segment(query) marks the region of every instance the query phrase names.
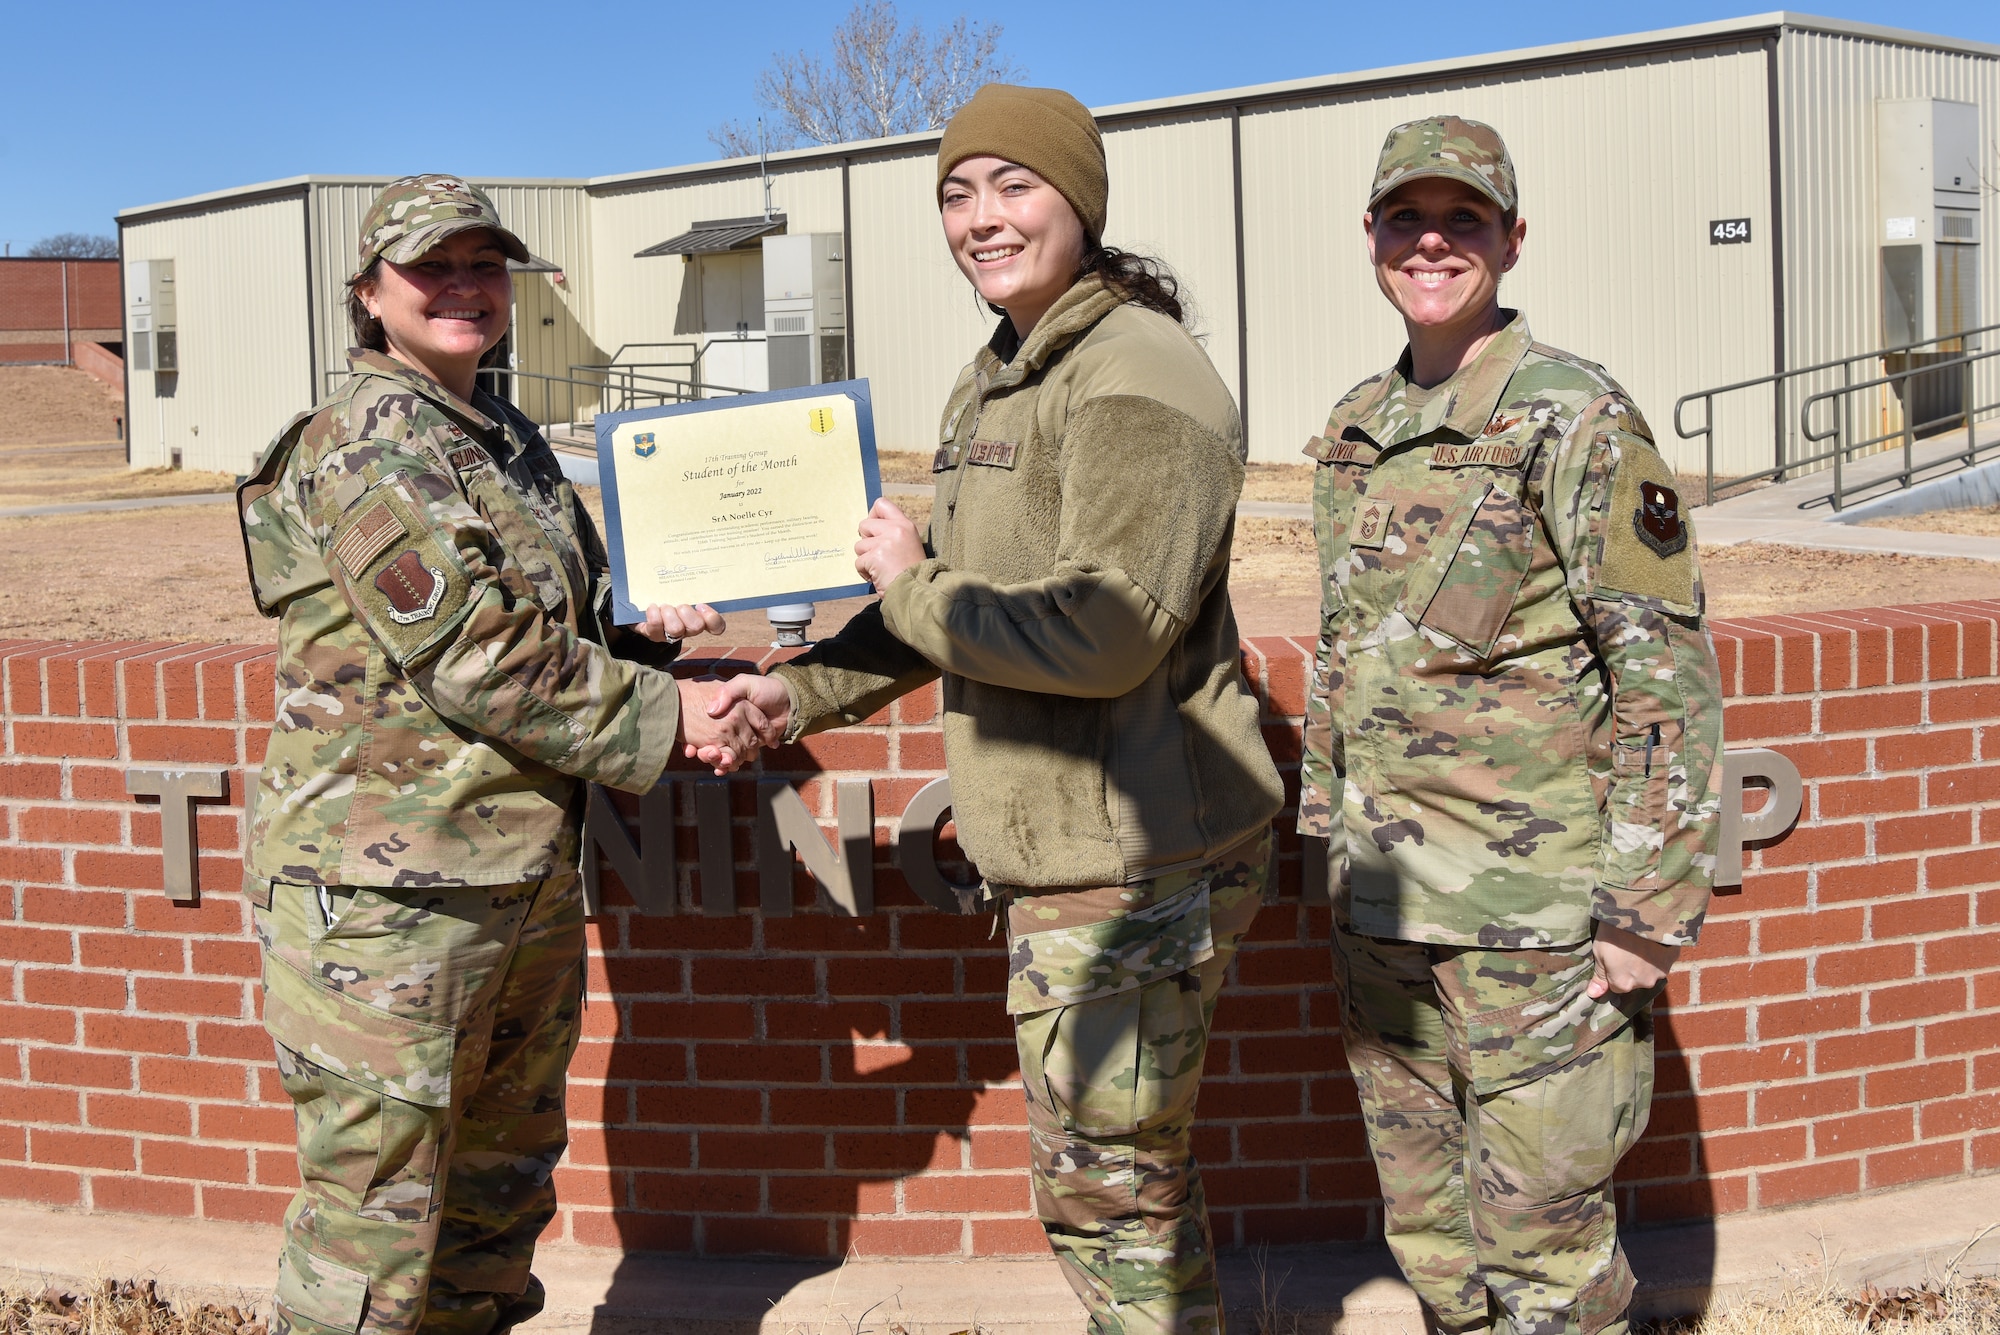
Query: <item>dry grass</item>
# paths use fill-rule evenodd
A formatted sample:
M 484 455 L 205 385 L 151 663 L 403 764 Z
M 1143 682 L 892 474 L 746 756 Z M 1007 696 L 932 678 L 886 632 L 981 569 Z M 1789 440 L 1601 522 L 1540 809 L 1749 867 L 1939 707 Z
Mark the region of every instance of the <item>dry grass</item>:
M 1911 531 L 1955 534 L 1983 537 L 2000 537 L 2000 507 L 1980 508 L 1934 511 L 1919 515 L 1892 517 L 1863 521 L 1863 526 Z
M 1993 1335 L 2000 1330 L 2000 1279 L 1948 1277 L 1941 1281 L 1884 1291 L 1869 1287 L 1858 1293 L 1844 1292 L 1823 1281 L 1801 1281 L 1776 1298 L 1750 1301 L 1704 1316 L 1635 1327 L 1646 1335 L 1867 1335 L 1871 1332 L 1908 1332 L 1912 1335 Z
M 127 470 L 122 445 L 101 443 L 63 446 L 0 445 L 0 509 L 60 503 L 227 492 L 235 488 L 232 474 L 164 468 Z
M 0 368 L 0 442 L 13 444 L 82 441 L 100 442 L 119 439 L 124 402 L 122 393 L 81 371 L 62 367 L 21 366 Z
M 1734 618 L 2000 597 L 2000 563 L 1876 553 L 1822 551 L 1772 543 L 1749 543 L 1726 547 L 1704 547 L 1699 555 L 1712 618 Z
M 0 1335 L 266 1335 L 266 1322 L 254 1311 L 238 1305 L 174 1303 L 161 1296 L 152 1280 L 106 1280 L 80 1292 L 55 1284 L 36 1290 L 0 1284 Z

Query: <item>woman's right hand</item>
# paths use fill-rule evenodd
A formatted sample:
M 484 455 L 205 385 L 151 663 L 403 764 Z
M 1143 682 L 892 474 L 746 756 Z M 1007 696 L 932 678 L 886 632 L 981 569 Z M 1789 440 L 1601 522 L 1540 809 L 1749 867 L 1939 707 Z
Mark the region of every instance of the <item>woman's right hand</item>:
M 707 702 L 706 709 L 711 720 L 727 720 L 738 715 L 756 719 L 755 729 L 761 746 L 775 746 L 781 742 L 791 721 L 791 695 L 784 682 L 775 677 L 744 673 L 719 683 Z M 721 774 L 731 772 L 751 757 L 745 756 L 730 764 L 724 752 L 699 749 L 694 754 Z
M 754 703 L 724 693 L 730 682 L 678 680 L 681 705 L 679 735 L 686 756 L 710 765 L 718 776 L 727 775 L 753 760 L 762 747 L 774 744 L 783 734 L 783 724 L 773 725 Z

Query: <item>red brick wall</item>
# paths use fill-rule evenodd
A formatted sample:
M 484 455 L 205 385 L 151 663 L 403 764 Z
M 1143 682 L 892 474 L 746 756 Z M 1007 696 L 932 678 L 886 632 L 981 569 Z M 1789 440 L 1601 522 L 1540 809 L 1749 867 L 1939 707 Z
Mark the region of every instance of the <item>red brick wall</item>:
M 1722 623 L 1730 745 L 1771 746 L 1794 759 L 1806 781 L 1798 828 L 1749 855 L 1743 892 L 1719 897 L 1703 939 L 1668 992 L 1652 1130 L 1623 1166 L 1621 1203 L 1633 1224 L 1769 1208 L 2000 1168 L 2000 818 L 1984 814 L 2000 793 L 2000 601 Z M 586 1037 L 572 1069 L 573 1142 L 555 1235 L 594 1245 L 725 1252 L 986 1254 L 1040 1250 L 1027 1210 L 1022 1104 L 1002 1002 L 1003 955 L 984 918 L 954 918 L 922 906 L 903 886 L 885 848 L 893 817 L 942 762 L 934 692 L 922 692 L 880 718 L 767 759 L 830 822 L 833 777 L 869 777 L 878 811 L 877 914 L 852 920 L 822 914 L 801 871 L 792 918 L 690 913 L 699 886 L 691 800 L 677 784 L 682 916 L 641 916 L 611 878 L 594 934 Z M 115 1212 L 273 1221 L 294 1185 L 290 1119 L 258 1020 L 257 960 L 239 887 L 241 770 L 259 762 L 271 706 L 271 655 L 236 646 L 0 642 L 6 749 L 0 760 L 0 1197 Z M 1283 833 L 1283 900 L 1264 909 L 1219 1008 L 1198 1140 L 1219 1233 L 1230 1244 L 1354 1238 L 1378 1227 L 1374 1190 L 1328 985 L 1327 910 L 1299 904 L 1298 840 Z M 125 796 L 125 768 L 160 763 L 231 767 L 231 799 L 201 809 L 201 905 L 175 906 L 162 895 L 158 808 Z M 1309 642 L 1262 638 L 1244 646 L 1281 766 L 1295 770 Z M 749 782 L 733 784 L 738 903 L 755 904 Z
M 65 326 L 63 299 L 65 266 L 69 306 L 68 328 L 122 330 L 118 260 L 0 259 L 0 330 L 62 330 Z M 12 352 L 0 344 L 0 357 Z

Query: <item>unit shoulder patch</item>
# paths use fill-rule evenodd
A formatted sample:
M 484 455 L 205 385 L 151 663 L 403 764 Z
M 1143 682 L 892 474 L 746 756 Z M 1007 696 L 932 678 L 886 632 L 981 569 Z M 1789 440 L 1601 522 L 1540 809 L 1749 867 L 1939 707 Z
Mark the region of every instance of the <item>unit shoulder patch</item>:
M 1595 582 L 1598 593 L 1655 600 L 1669 611 L 1688 616 L 1696 611 L 1696 567 L 1691 535 L 1669 466 L 1649 444 L 1620 433 L 1600 440 L 1619 451 L 1613 469 L 1609 510 L 1603 517 L 1602 557 Z
M 473 606 L 473 583 L 457 551 L 435 525 L 426 521 L 427 506 L 406 475 L 397 473 L 373 487 L 337 520 L 331 538 L 334 577 L 359 621 L 378 639 L 389 659 L 403 667 L 417 662 L 445 642 Z
M 1680 513 L 1680 502 L 1676 490 L 1657 483 L 1642 481 L 1639 488 L 1640 504 L 1631 517 L 1639 539 L 1657 555 L 1665 559 L 1677 554 L 1686 547 L 1688 539 L 1686 529 Z
M 383 568 L 374 579 L 374 586 L 387 599 L 390 618 L 400 624 L 413 624 L 435 615 L 446 585 L 444 572 L 426 564 L 415 550 L 405 550 Z

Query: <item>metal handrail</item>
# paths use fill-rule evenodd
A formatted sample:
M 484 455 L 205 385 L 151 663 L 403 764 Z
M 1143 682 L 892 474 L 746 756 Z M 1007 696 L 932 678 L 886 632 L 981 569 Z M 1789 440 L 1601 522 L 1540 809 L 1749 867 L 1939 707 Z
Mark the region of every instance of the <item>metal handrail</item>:
M 561 420 L 574 427 L 577 423 L 577 389 L 589 390 L 599 400 L 591 412 L 604 411 L 603 400 L 611 396 L 618 405 L 609 411 L 619 411 L 656 404 L 689 402 L 705 398 L 745 395 L 756 391 L 686 379 L 651 375 L 622 367 L 616 368 L 617 374 L 598 380 L 497 366 L 480 369 L 480 377 L 515 377 L 541 382 L 544 421 L 549 424 L 557 420 L 552 410 L 555 385 L 567 386 L 566 416 Z M 328 368 L 324 373 L 329 391 L 353 372 L 347 368 Z M 515 403 L 511 393 L 499 395 Z M 489 385 L 489 392 L 498 392 L 497 386 Z
M 1816 443 L 1829 440 L 1837 442 L 1820 457 L 1832 457 L 1833 489 L 1827 500 L 1838 513 L 1849 498 L 1842 470 L 1848 456 L 1901 438 L 1904 468 L 1856 485 L 1855 493 L 1893 482 L 1906 489 L 1914 484 L 1914 474 L 1943 466 L 1973 467 L 1981 449 L 1976 440 L 1977 414 L 2000 408 L 2000 402 L 1977 405 L 1971 369 L 1976 363 L 2000 356 L 2000 349 L 1966 352 L 1948 359 L 1824 391 L 1806 398 L 1800 411 L 1800 429 L 1805 438 Z M 1915 376 L 1940 374 L 1956 367 L 1962 370 L 1961 400 L 1956 411 L 1922 422 L 1913 422 L 1906 410 L 1901 430 L 1840 444 L 1843 428 L 1851 422 L 1851 413 L 1843 409 L 1826 431 L 1813 430 L 1812 413 L 1819 403 L 1900 382 L 1905 404 L 1912 402 L 1907 383 Z M 1962 419 L 1966 430 L 1965 448 L 1922 465 L 1914 461 L 1915 438 L 1920 430 Z M 1821 503 L 1817 498 L 1800 505 L 1800 509 Z M 1984 448 L 2000 448 L 2000 438 Z
M 1963 331 L 1889 346 L 1685 394 L 1675 401 L 1672 420 L 1677 436 L 1685 441 L 1703 437 L 1705 462 L 1704 505 L 1715 500 L 1714 433 L 1714 400 L 1721 395 L 1770 385 L 1777 394 L 1791 380 L 1840 369 L 1844 384 L 1829 394 L 1860 388 L 1851 381 L 1855 364 L 1953 341 L 1968 340 L 2000 330 L 2000 322 Z M 1779 480 L 1789 471 L 1832 459 L 1830 451 L 1786 460 L 1783 426 L 1774 424 L 1774 443 L 1778 462 L 1772 467 L 1744 473 L 1726 480 L 1724 487 L 1766 479 Z M 1704 401 L 1704 419 L 1701 426 L 1690 431 L 1683 419 L 1685 406 L 1698 399 Z M 1892 381 L 1935 369 L 1947 363 L 1936 363 L 1918 370 L 1884 378 Z M 1774 422 L 1783 423 L 1783 411 L 1780 403 Z

